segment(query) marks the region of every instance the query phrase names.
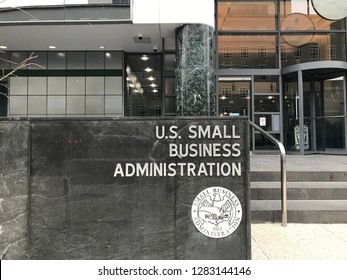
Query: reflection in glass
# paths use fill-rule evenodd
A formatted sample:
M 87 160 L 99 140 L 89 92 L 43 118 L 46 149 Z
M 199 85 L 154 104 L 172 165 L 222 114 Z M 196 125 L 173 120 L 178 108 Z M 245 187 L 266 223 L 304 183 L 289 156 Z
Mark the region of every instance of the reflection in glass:
M 230 115 L 248 116 L 249 112 L 250 88 L 250 81 L 219 81 L 218 85 L 219 107 L 219 115 L 222 116 L 232 116 Z
M 280 11 L 281 27 L 287 16 L 295 13 L 299 13 L 308 17 L 313 24 L 314 30 L 344 30 L 345 28 L 344 20 L 333 21 L 327 20 L 323 18 L 317 14 L 312 6 L 311 1 L 303 0 L 280 0 Z M 303 26 L 298 29 L 301 30 L 309 30 Z
M 255 76 L 254 79 L 254 92 L 257 93 L 277 93 L 279 92 L 278 81 L 278 76 Z
M 285 50 L 285 60 L 282 56 L 282 67 L 290 66 L 290 65 L 307 62 L 327 60 L 331 60 L 346 61 L 345 42 L 345 35 L 346 34 L 342 33 L 317 34 L 313 34 L 312 33 L 313 37 L 310 43 L 302 46 L 295 46 L 289 45 L 282 37 L 281 46 L 281 51 Z M 300 36 L 308 36 L 303 34 L 298 34 L 294 36 L 299 41 L 301 41 Z
M 218 30 L 276 30 L 276 1 L 262 0 L 256 1 L 218 1 Z
M 161 76 L 161 55 L 156 54 L 152 55 L 146 54 L 146 60 L 141 59 L 142 54 L 137 55 L 127 55 L 126 60 L 126 69 L 127 93 L 125 97 L 125 107 L 126 105 L 125 115 L 130 116 L 156 116 L 162 112 L 162 102 L 163 98 L 161 85 L 162 81 Z
M 257 112 L 279 112 L 279 96 L 273 95 L 255 95 L 254 98 L 254 111 Z
M 276 52 L 276 35 L 252 34 L 243 35 L 241 34 L 233 34 L 228 35 L 218 35 L 218 60 L 219 68 L 224 69 L 235 69 L 250 68 L 257 69 L 278 68 L 278 55 Z

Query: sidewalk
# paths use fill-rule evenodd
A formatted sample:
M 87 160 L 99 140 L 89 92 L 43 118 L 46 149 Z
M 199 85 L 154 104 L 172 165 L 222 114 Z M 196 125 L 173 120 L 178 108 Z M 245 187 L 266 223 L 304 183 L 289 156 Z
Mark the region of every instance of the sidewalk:
M 267 224 L 252 224 L 251 228 L 252 236 L 252 259 L 255 260 L 347 260 L 347 224 L 291 224 L 289 223 L 287 227 L 283 227 L 279 224 L 265 223 Z

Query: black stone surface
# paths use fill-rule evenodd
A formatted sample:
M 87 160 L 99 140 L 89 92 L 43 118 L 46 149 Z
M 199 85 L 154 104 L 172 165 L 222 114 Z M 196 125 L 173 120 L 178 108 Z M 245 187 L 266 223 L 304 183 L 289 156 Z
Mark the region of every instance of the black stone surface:
M 29 126 L 27 122 L 11 121 L 0 121 L 0 259 L 28 259 L 28 232 L 27 228 L 28 218 L 28 188 L 29 170 L 28 166 L 29 144 Z
M 15 155 L 19 162 L 12 169 L 21 170 L 23 186 L 20 192 L 28 193 L 29 185 L 30 197 L 23 196 L 25 206 L 29 200 L 29 221 L 23 221 L 21 229 L 13 231 L 29 237 L 29 259 L 246 259 L 250 258 L 249 172 L 248 125 L 246 119 L 238 118 L 180 118 L 154 119 L 84 120 L 32 120 L 28 122 L 15 122 L 18 128 L 13 141 L 16 153 L 5 149 L 4 155 L 13 159 Z M 200 191 L 213 186 L 227 188 L 237 195 L 242 205 L 243 216 L 242 222 L 235 232 L 223 239 L 213 239 L 205 236 L 196 229 L 191 219 L 191 209 L 194 198 Z M 150 176 L 114 177 L 117 162 L 124 167 L 126 163 L 171 163 L 190 162 L 198 164 L 205 161 L 212 162 L 242 162 L 242 176 L 217 177 L 213 176 Z M 169 157 L 169 144 L 202 143 L 224 143 L 229 141 L 241 143 L 241 156 L 236 158 Z M 240 135 L 242 139 L 188 139 L 188 129 L 190 125 L 212 126 L 236 126 L 236 134 Z M 164 127 L 167 132 L 172 125 L 177 126 L 178 137 L 174 139 L 156 139 L 156 126 Z M 28 157 L 30 149 L 30 179 L 28 184 Z M 25 249 L 22 255 L 17 254 L 17 258 L 25 258 Z M 30 134 L 30 148 L 27 142 Z

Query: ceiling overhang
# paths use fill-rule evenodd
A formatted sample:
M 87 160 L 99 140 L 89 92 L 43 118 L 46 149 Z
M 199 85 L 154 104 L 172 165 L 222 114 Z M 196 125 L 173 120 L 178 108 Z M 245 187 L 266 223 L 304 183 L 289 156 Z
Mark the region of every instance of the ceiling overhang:
M 153 52 L 154 47 L 161 51 L 162 43 L 162 39 L 167 37 L 172 38 L 175 36 L 175 29 L 182 24 L 165 23 L 139 24 L 134 24 L 130 18 L 130 12 L 126 17 L 126 12 L 122 7 L 117 18 L 112 18 L 110 12 L 105 13 L 110 7 L 106 9 L 101 9 L 92 7 L 83 7 L 83 13 L 76 7 L 70 7 L 69 12 L 63 7 L 58 8 L 56 7 L 34 8 L 23 12 L 19 10 L 0 10 L 1 15 L 7 15 L 7 21 L 0 21 L 0 46 L 7 46 L 7 50 L 14 50 L 18 51 L 31 50 L 41 51 L 50 50 L 49 46 L 55 45 L 57 50 L 73 51 L 82 50 L 100 50 L 101 46 L 106 50 L 116 50 L 130 52 Z M 138 34 L 142 34 L 145 40 L 138 40 Z M 65 11 L 64 17 L 62 17 L 61 9 Z M 14 17 L 8 17 L 10 13 Z

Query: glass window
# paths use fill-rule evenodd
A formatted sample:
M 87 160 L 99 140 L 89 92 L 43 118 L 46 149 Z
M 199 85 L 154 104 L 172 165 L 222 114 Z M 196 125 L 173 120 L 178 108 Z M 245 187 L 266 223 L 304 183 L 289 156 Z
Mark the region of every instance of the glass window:
M 118 52 L 106 52 L 105 55 L 105 69 L 123 69 L 123 65 L 122 61 L 123 61 L 122 57 L 122 53 Z
M 121 89 L 123 88 L 122 77 L 105 77 L 105 94 L 110 95 L 121 95 L 123 90 Z
M 345 20 L 331 21 L 323 18 L 316 13 L 310 1 L 304 0 L 281 0 L 280 3 L 281 29 L 284 30 L 289 30 L 286 28 L 290 28 L 292 30 L 309 30 L 308 27 L 313 27 L 314 30 L 345 30 Z M 300 19 L 296 21 L 292 20 L 296 17 L 291 15 L 299 15 Z M 289 25 L 289 21 L 291 22 Z
M 67 77 L 67 95 L 85 95 L 85 77 Z
M 104 95 L 104 77 L 86 77 L 86 94 L 89 95 Z
M 155 54 L 156 55 L 142 54 L 140 55 L 127 55 L 126 59 L 127 65 L 126 69 L 127 77 L 126 76 L 127 84 L 127 93 L 125 96 L 125 105 L 131 110 L 126 110 L 125 113 L 136 116 L 155 116 L 156 113 L 155 106 L 162 104 L 161 70 L 161 55 Z
M 147 116 L 147 106 L 145 105 L 139 105 L 138 108 L 138 116 Z
M 48 95 L 65 95 L 66 93 L 66 77 L 48 77 Z
M 319 60 L 319 46 L 315 45 L 311 45 L 310 47 L 309 45 L 309 59 L 312 60 Z
M 66 69 L 66 53 L 64 52 L 48 52 L 48 69 Z
M 105 114 L 112 115 L 121 115 L 122 113 L 122 107 L 123 105 L 122 96 L 105 96 Z
M 80 115 L 80 114 L 84 115 L 85 113 L 85 96 L 67 96 L 67 114 L 73 115 Z
M 104 56 L 105 58 L 104 52 L 86 52 L 86 69 L 104 69 Z
M 27 114 L 27 96 L 12 96 L 10 100 L 11 100 L 10 105 L 10 114 L 13 115 L 21 115 L 26 116 Z
M 258 46 L 258 57 L 261 58 L 266 57 L 267 55 L 267 46 Z
M 45 77 L 28 77 L 28 94 L 31 95 L 46 95 L 47 87 L 47 78 Z
M 50 115 L 65 115 L 66 101 L 66 97 L 64 96 L 48 96 L 47 110 L 47 114 Z
M 85 69 L 85 52 L 67 52 L 67 69 Z
M 262 68 L 278 68 L 278 55 L 276 51 L 276 35 L 265 35 L 257 36 L 260 34 L 248 34 L 247 36 L 243 36 L 240 34 L 231 34 L 229 35 L 218 35 L 218 67 L 222 69 L 229 69 L 260 68 L 257 66 L 262 65 Z
M 278 76 L 270 76 L 264 75 L 266 76 L 255 76 L 254 79 L 254 92 L 257 93 L 275 93 L 279 92 L 279 89 L 278 84 L 279 80 Z
M 279 100 L 279 96 L 273 95 L 255 95 L 254 98 L 254 111 L 257 112 L 279 112 L 279 104 L 280 104 Z
M 242 30 L 240 29 L 249 30 L 276 30 L 276 1 L 262 0 L 258 0 L 256 1 L 218 1 L 218 30 Z
M 165 54 L 164 69 L 167 70 L 175 70 L 176 67 L 175 54 Z
M 9 53 L 7 52 L 0 52 L 0 69 L 9 69 Z
M 286 47 L 287 53 L 287 60 L 282 62 L 283 67 L 299 63 L 321 60 L 331 60 L 346 61 L 345 42 L 345 33 L 312 34 L 312 38 L 310 42 L 303 45 L 297 46 L 288 44 L 288 42 L 282 38 L 281 44 Z M 299 36 L 308 36 L 301 34 L 296 34 L 293 38 L 295 37 L 299 42 L 302 41 Z
M 248 116 L 248 111 L 250 96 L 250 78 L 246 77 L 236 77 L 229 81 L 219 81 L 218 84 L 219 109 L 219 116 L 228 116 L 231 114 L 243 116 Z
M 10 95 L 27 95 L 27 78 L 25 77 L 10 77 Z
M 46 113 L 46 96 L 29 96 L 28 99 L 28 115 L 45 115 Z
M 255 149 L 259 151 L 260 150 L 273 150 L 278 151 L 278 147 L 270 140 L 266 137 L 259 133 L 255 133 L 254 138 L 255 136 Z M 280 134 L 272 134 L 272 136 L 273 136 L 279 140 L 280 140 Z
M 10 69 L 14 69 L 17 65 L 18 64 L 22 62 L 27 58 L 28 58 L 28 53 L 26 52 L 11 52 L 10 55 L 10 61 L 14 63 L 10 63 Z M 21 69 L 26 69 L 27 67 L 23 68 Z
M 35 64 L 33 64 L 28 66 L 28 69 L 47 69 L 47 52 L 34 52 L 34 55 L 38 57 L 32 60 L 30 61 Z
M 86 113 L 87 115 L 100 114 L 104 114 L 105 101 L 104 96 L 87 96 L 86 99 Z

